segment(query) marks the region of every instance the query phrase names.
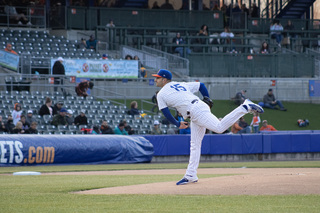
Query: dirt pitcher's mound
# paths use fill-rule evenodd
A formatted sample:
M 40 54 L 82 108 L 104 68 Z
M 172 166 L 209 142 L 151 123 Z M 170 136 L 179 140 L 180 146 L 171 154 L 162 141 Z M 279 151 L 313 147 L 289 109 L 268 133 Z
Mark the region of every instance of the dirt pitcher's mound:
M 76 192 L 78 194 L 157 194 L 206 195 L 277 195 L 300 194 L 320 194 L 320 169 L 314 168 L 270 168 L 262 169 L 237 168 L 233 169 L 199 169 L 197 174 L 238 174 L 231 176 L 225 176 L 199 179 L 199 183 L 192 183 L 184 185 L 176 186 L 174 182 L 165 182 L 127 186 L 115 187 Z M 181 173 L 181 170 L 140 170 L 135 172 L 138 174 L 170 174 Z M 99 172 L 102 176 L 102 174 L 106 175 L 125 174 L 125 171 L 115 171 L 113 172 Z M 127 173 L 132 175 L 135 171 L 127 171 Z

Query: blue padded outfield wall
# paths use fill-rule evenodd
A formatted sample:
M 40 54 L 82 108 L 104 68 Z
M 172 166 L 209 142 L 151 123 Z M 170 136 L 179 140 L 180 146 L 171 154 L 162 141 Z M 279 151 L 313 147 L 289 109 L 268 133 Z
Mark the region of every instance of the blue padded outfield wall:
M 98 164 L 121 163 L 137 163 L 150 162 L 153 156 L 181 156 L 190 154 L 190 135 L 163 135 L 159 136 L 147 135 L 143 137 L 139 136 L 97 135 L 0 135 L 0 166 L 25 165 L 64 164 Z M 320 152 L 320 131 L 278 131 L 258 134 L 239 134 L 227 135 L 229 134 L 206 135 L 202 143 L 202 155 L 227 155 L 258 154 L 281 153 L 311 153 Z
M 211 135 L 205 135 L 202 144 L 202 155 L 213 155 L 256 154 L 279 153 L 292 153 L 315 152 L 320 152 L 320 131 L 278 131 L 278 132 L 258 134 L 239 134 L 227 135 L 223 134 Z M 186 155 L 190 154 L 190 135 L 173 135 L 167 136 L 144 136 L 154 145 L 154 156 L 163 156 Z
M 0 135 L 0 166 L 25 165 L 61 164 L 91 164 L 114 163 L 135 163 L 150 162 L 154 153 L 153 146 L 149 141 L 144 138 L 139 136 L 101 135 L 17 135 Z

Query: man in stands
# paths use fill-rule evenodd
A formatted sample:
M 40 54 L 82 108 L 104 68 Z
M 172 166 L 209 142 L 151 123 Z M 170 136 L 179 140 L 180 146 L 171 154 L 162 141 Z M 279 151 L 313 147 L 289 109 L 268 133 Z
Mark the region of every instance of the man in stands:
M 59 125 L 63 125 L 67 126 L 68 124 L 66 118 L 66 116 L 67 110 L 63 108 L 60 108 L 62 109 L 58 112 L 60 113 L 54 116 L 52 121 L 52 125 L 58 126 Z
M 103 120 L 103 121 L 100 128 L 101 134 L 114 134 L 114 131 L 111 129 L 106 120 Z
M 62 75 L 66 75 L 65 74 L 65 69 L 63 64 L 64 60 L 62 57 L 58 57 L 57 61 L 55 61 L 55 62 L 52 69 L 52 74 L 55 75 L 61 75 L 60 77 L 55 77 L 54 80 L 54 84 L 56 85 L 60 85 L 63 86 L 63 79 Z M 57 90 L 58 92 L 58 87 L 56 86 L 54 88 L 55 93 Z M 62 92 L 64 92 L 63 88 L 61 88 Z
M 75 116 L 74 123 L 76 125 L 88 125 L 88 123 L 87 118 L 85 114 L 85 110 L 81 110 L 80 115 L 79 114 L 76 118 Z
M 262 128 L 261 126 L 260 131 L 277 131 L 272 125 L 268 125 L 267 119 L 266 121 L 265 119 L 262 123 Z
M 5 51 L 13 54 L 18 55 L 17 52 L 15 52 L 12 48 L 12 44 L 8 43 L 7 44 L 5 50 Z

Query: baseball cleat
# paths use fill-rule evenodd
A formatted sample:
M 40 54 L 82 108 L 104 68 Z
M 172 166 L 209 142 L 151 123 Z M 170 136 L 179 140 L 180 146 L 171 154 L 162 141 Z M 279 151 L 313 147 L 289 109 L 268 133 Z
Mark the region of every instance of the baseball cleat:
M 183 178 L 175 184 L 178 185 L 182 185 L 190 183 L 194 183 L 198 181 L 198 179 L 191 180 L 190 178 L 190 180 L 184 177 L 185 178 Z
M 257 104 L 254 103 L 248 99 L 246 99 L 243 104 L 242 104 L 244 108 L 246 108 L 249 113 L 255 113 L 253 112 L 263 113 L 264 111 L 262 107 Z

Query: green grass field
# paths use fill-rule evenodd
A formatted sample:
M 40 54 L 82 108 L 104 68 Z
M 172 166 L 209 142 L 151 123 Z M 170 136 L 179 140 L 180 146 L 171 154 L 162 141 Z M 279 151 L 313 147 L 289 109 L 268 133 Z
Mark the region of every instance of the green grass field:
M 320 195 L 314 195 L 248 196 L 189 195 L 85 195 L 73 194 L 69 192 L 108 187 L 130 185 L 159 182 L 176 181 L 180 179 L 182 175 L 70 175 L 66 176 L 60 175 L 21 176 L 1 175 L 0 178 L 0 200 L 1 212 L 98 212 L 319 212 L 320 202 L 319 204 Z M 0 173 L 12 174 L 12 172 L 23 171 L 55 172 L 64 171 L 92 171 L 150 169 L 185 169 L 187 163 L 174 163 L 170 164 L 140 164 L 108 165 L 53 166 L 19 167 L 0 167 Z M 305 167 L 320 168 L 320 161 L 302 161 L 292 162 L 286 161 L 284 162 L 247 162 L 225 163 L 201 163 L 199 168 L 233 168 L 245 166 L 255 168 L 271 168 L 275 167 L 280 168 Z M 204 178 L 213 177 L 216 175 L 199 175 L 199 178 Z
M 268 120 L 268 123 L 274 126 L 278 130 L 320 130 L 320 118 L 319 111 L 320 105 L 318 104 L 299 103 L 287 102 L 283 102 L 284 106 L 289 110 L 285 112 L 278 110 L 265 109 L 265 113 L 260 115 L 261 123 L 263 119 L 264 120 Z M 232 101 L 226 100 L 214 100 L 214 106 L 211 111 L 218 117 L 223 117 L 235 108 L 237 107 Z M 296 124 L 298 119 L 309 119 L 310 125 L 306 127 L 300 127 Z M 245 117 L 246 122 L 250 124 L 252 120 L 253 115 L 248 113 Z M 152 105 L 143 104 L 145 110 L 151 110 Z M 130 108 L 130 102 L 133 100 L 127 100 L 127 107 Z M 141 100 L 138 100 L 139 109 L 141 105 Z M 149 98 L 147 101 L 151 101 Z M 259 101 L 254 101 L 257 103 Z M 260 122 L 260 127 L 262 125 Z

